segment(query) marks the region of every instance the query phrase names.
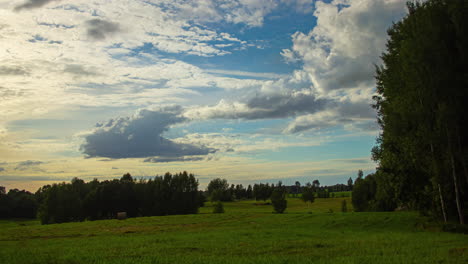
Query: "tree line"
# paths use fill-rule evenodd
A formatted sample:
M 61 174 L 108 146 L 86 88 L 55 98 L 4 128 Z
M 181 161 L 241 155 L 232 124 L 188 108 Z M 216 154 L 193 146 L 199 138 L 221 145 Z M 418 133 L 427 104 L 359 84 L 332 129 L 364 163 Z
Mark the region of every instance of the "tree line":
M 274 184 L 265 183 L 254 184 L 253 187 L 249 184 L 247 188 L 241 184 L 235 185 L 233 184 L 229 185 L 226 179 L 217 178 L 210 181 L 207 187 L 206 193 L 205 195 L 212 201 L 218 201 L 227 202 L 237 200 L 252 199 L 265 201 L 270 198 L 274 189 Z
M 279 186 L 284 190 L 285 194 L 290 194 L 294 197 L 300 197 L 304 191 L 311 187 L 312 187 L 315 196 L 319 198 L 329 198 L 334 196 L 334 192 L 352 191 L 353 187 L 353 181 L 350 176 L 346 186 L 345 184 L 338 184 L 330 186 L 321 186 L 319 181 L 315 179 L 312 183 L 308 182 L 305 186 L 301 186 L 300 182 L 296 181 L 295 184 L 290 186 L 284 185 L 280 182 L 277 185 L 268 183 L 256 183 L 252 185 L 248 185 L 247 188 L 240 184 L 236 185 L 232 184 L 230 186 L 226 179 L 217 178 L 210 181 L 206 191 L 205 196 L 212 201 L 220 201 L 225 202 L 237 200 L 252 199 L 258 201 L 262 200 L 265 201 L 270 199 L 276 187 Z
M 234 185 L 234 184 L 229 185 L 226 179 L 217 178 L 212 180 L 211 180 L 206 189 L 205 196 L 212 201 L 229 201 L 247 199 L 252 199 L 254 196 L 254 191 L 251 185 L 246 188 L 241 184 Z
M 350 177 L 347 185 L 342 184 L 338 184 L 331 186 L 320 186 L 320 182 L 316 180 L 303 186 L 297 181 L 294 185 L 288 186 L 283 185 L 281 181 L 276 184 L 262 183 L 254 184 L 252 188 L 250 184 L 246 189 L 241 185 L 229 185 L 226 179 L 217 178 L 210 181 L 210 182 L 204 195 L 213 202 L 218 202 L 215 204 L 221 212 L 221 206 L 220 202 L 227 202 L 235 200 L 248 199 L 254 199 L 257 201 L 261 200 L 265 201 L 270 200 L 276 213 L 283 213 L 287 207 L 287 202 L 286 198 L 288 194 L 292 194 L 295 197 L 299 197 L 305 202 L 313 203 L 316 197 L 319 198 L 329 198 L 334 196 L 333 191 L 351 191 L 353 188 L 353 181 Z
M 273 184 L 254 184 L 253 188 L 250 184 L 246 189 L 242 184 L 229 186 L 227 179 L 216 178 L 216 179 L 211 180 L 207 187 L 205 195 L 207 197 L 214 203 L 214 208 L 213 213 L 224 213 L 224 208 L 222 202 L 229 202 L 235 200 L 249 199 L 264 200 L 270 199 L 276 213 L 283 213 L 287 206 L 287 202 L 286 197 L 287 191 L 280 181 L 276 186 Z
M 356 179 L 352 201 L 356 200 L 355 210 L 377 210 L 390 211 L 399 207 L 419 210 L 424 213 L 439 217 L 445 221 L 455 220 L 464 225 L 467 214 L 466 206 L 468 202 L 468 117 L 465 112 L 468 99 L 468 20 L 465 16 L 468 12 L 468 1 L 429 0 L 425 2 L 408 3 L 409 14 L 391 27 L 388 32 L 387 50 L 382 56 L 383 65 L 376 68 L 377 94 L 374 98 L 374 106 L 378 114 L 378 122 L 382 131 L 372 152 L 373 158 L 378 164 L 376 173 Z
M 74 177 L 70 183 L 61 183 L 43 186 L 34 194 L 26 191 L 10 190 L 7 194 L 4 187 L 0 188 L 0 218 L 6 218 L 18 217 L 31 218 L 39 217 L 42 224 L 61 223 L 66 222 L 116 218 L 117 212 L 126 212 L 128 217 L 145 216 L 153 216 L 179 214 L 191 214 L 196 213 L 205 200 L 203 195 L 198 189 L 198 182 L 193 175 L 186 172 L 173 174 L 169 173 L 149 179 L 135 180 L 128 172 L 119 179 L 100 181 L 96 179 L 87 182 Z
M 348 189 L 353 187 L 351 177 L 346 188 L 339 184 L 330 187 L 321 185 L 317 179 L 303 186 L 298 182 L 293 186 L 284 186 L 281 181 L 276 184 L 258 183 L 245 187 L 241 184 L 229 185 L 226 179 L 217 178 L 210 181 L 205 191 L 198 190 L 198 182 L 193 175 L 186 172 L 173 174 L 169 173 L 149 179 L 143 179 L 135 180 L 129 173 L 125 174 L 119 179 L 100 181 L 96 179 L 88 182 L 75 177 L 68 183 L 60 183 L 42 186 L 34 194 L 24 190 L 12 189 L 6 194 L 5 188 L 0 186 L 0 218 L 39 218 L 43 224 L 116 218 L 118 212 L 126 212 L 127 217 L 168 215 L 179 214 L 190 214 L 197 213 L 199 208 L 203 206 L 205 201 L 209 199 L 213 202 L 225 202 L 237 200 L 248 200 L 265 201 L 270 200 L 276 212 L 283 213 L 287 206 L 286 196 L 291 193 L 296 197 L 301 197 L 304 202 L 313 202 L 315 198 L 330 198 L 330 191 L 334 189 Z
M 24 190 L 12 189 L 6 193 L 6 188 L 0 185 L 0 218 L 35 218 L 37 213 L 38 205 L 35 195 L 29 192 Z

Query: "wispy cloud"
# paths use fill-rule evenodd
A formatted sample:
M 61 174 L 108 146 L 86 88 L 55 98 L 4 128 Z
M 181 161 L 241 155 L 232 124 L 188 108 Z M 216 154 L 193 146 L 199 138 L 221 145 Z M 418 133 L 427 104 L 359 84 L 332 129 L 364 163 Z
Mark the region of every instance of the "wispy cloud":
M 144 160 L 144 162 L 157 163 L 179 162 L 201 161 L 207 159 L 204 157 L 151 157 L 153 158 L 148 158 Z
M 283 77 L 287 77 L 286 76 L 285 74 L 269 73 L 254 72 L 238 71 L 231 70 L 213 69 L 206 69 L 205 72 L 213 74 L 221 75 L 226 76 L 224 75 L 236 76 L 247 77 L 260 78 L 275 79 Z
M 54 182 L 63 181 L 67 181 L 71 179 L 67 178 L 59 177 L 39 176 L 28 176 L 22 175 L 18 176 L 12 175 L 0 175 L 0 180 L 3 181 L 21 182 L 40 181 L 56 181 Z
M 15 170 L 23 171 L 31 169 L 38 169 L 38 165 L 40 165 L 44 163 L 45 162 L 40 161 L 29 160 L 25 161 L 19 162 L 15 168 Z
M 18 75 L 22 76 L 29 75 L 29 71 L 22 67 L 16 66 L 0 66 L 0 75 Z

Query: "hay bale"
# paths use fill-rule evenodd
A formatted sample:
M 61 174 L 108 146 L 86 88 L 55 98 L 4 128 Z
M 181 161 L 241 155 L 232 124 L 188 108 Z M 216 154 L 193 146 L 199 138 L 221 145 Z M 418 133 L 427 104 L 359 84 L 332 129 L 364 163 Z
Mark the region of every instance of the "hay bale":
M 120 220 L 125 220 L 127 217 L 127 213 L 125 212 L 118 212 L 117 215 L 117 219 Z
M 406 205 L 402 205 L 398 207 L 393 211 L 409 211 L 409 209 Z

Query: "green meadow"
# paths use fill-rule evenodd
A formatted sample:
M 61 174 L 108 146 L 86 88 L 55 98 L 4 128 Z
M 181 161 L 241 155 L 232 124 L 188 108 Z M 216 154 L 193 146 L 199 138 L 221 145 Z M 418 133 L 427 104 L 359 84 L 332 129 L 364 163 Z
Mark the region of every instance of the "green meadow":
M 107 220 L 45 225 L 40 225 L 39 221 L 0 221 L 0 263 L 113 263 L 266 263 L 270 264 L 277 263 L 468 263 L 468 235 L 441 232 L 437 223 L 432 222 L 414 212 L 393 212 L 385 213 L 369 212 L 361 213 L 351 212 L 341 213 L 342 198 L 316 199 L 315 203 L 308 205 L 296 198 L 289 198 L 286 214 L 274 214 L 271 205 L 267 205 L 262 202 L 248 201 L 225 203 L 225 214 L 213 214 L 211 203 L 200 209 L 200 214 L 188 215 L 132 218 L 125 220 Z M 349 212 L 351 208 L 351 201 L 346 197 Z

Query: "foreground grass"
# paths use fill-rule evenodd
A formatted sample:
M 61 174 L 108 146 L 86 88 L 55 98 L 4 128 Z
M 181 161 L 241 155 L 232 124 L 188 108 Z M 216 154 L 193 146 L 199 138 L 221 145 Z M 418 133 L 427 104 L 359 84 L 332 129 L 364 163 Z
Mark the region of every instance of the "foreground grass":
M 7 263 L 266 263 L 270 264 L 275 263 L 468 263 L 468 239 L 466 235 L 439 232 L 428 225 L 427 220 L 412 212 L 372 213 L 339 213 L 342 198 L 335 199 L 318 199 L 309 207 L 297 199 L 290 199 L 287 214 L 272 214 L 271 206 L 245 201 L 225 204 L 226 214 L 212 214 L 210 204 L 200 210 L 200 214 L 194 215 L 134 218 L 123 221 L 111 220 L 77 223 L 71 223 L 41 226 L 37 221 L 0 221 L 0 263 Z

